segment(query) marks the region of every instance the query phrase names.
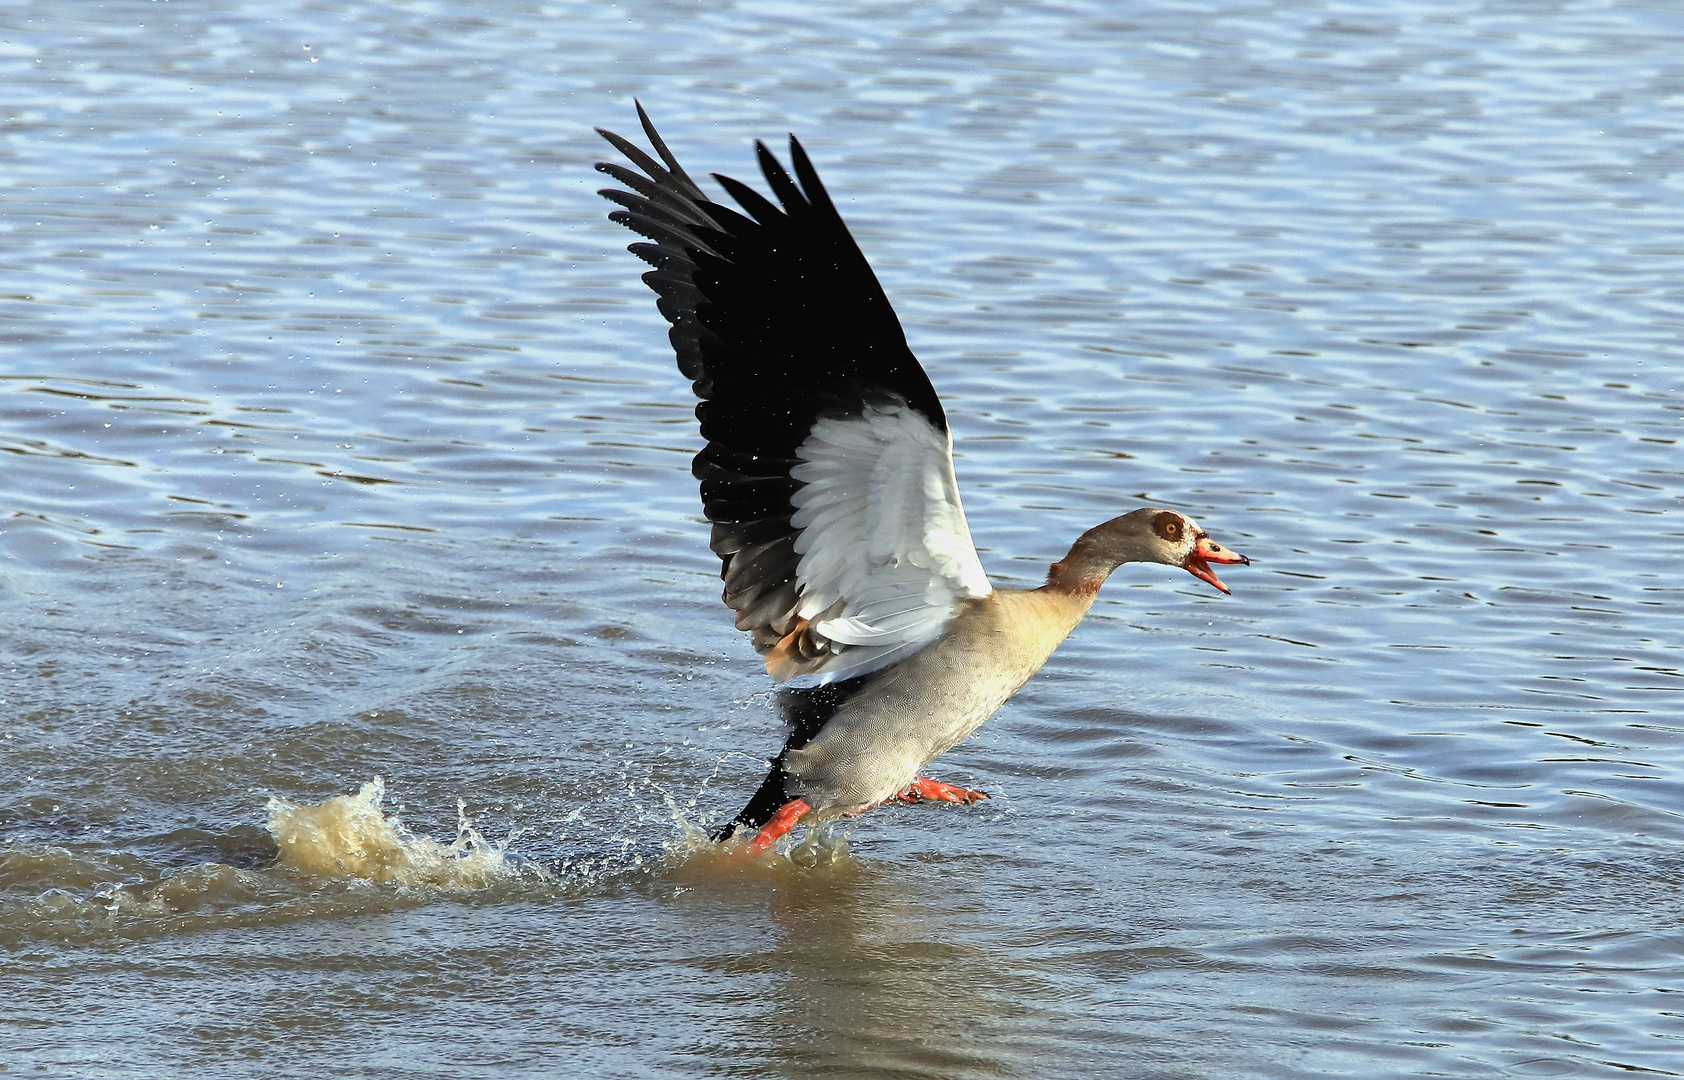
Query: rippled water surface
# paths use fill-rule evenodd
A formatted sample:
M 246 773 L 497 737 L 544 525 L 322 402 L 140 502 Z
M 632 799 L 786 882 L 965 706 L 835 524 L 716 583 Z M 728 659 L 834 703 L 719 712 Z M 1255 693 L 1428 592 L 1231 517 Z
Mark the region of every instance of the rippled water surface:
M 76 1077 L 1291 1077 L 1684 1075 L 1683 360 L 1684 13 L 1664 2 L 831 5 L 21 2 L 0 13 L 0 863 L 0 1073 Z M 1157 567 L 1127 567 L 1042 675 L 934 773 L 994 793 L 982 806 L 889 808 L 761 864 L 718 858 L 693 836 L 739 809 L 780 737 L 758 658 L 729 626 L 687 462 L 699 439 L 654 303 L 596 191 L 597 124 L 632 132 L 639 96 L 691 171 L 752 176 L 751 140 L 800 133 L 880 275 L 949 410 L 970 523 L 996 581 L 1032 585 L 1083 528 L 1146 501 L 1182 507 L 1254 563 L 1227 575 L 1233 598 Z

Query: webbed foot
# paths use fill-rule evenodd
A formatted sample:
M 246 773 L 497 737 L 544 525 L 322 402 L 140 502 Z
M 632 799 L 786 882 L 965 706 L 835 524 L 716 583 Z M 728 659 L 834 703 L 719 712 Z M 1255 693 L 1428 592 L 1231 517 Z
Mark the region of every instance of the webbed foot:
M 947 802 L 970 805 L 990 797 L 987 793 L 918 776 L 906 790 L 884 801 L 891 802 L 920 803 L 928 801 Z

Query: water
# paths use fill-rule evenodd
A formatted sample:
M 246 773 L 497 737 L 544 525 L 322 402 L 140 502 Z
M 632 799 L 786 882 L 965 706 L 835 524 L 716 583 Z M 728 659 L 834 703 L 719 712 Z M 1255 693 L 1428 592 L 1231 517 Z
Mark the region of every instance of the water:
M 1198 4 L 1056 5 L 11 4 L 0 16 L 5 141 L 0 142 L 0 644 L 0 1071 L 30 1076 L 1575 1077 L 1684 1074 L 1684 922 L 1679 307 L 1684 20 L 1669 4 L 1569 3 Z M 934 773 L 995 794 L 979 807 L 892 807 L 761 864 L 719 858 L 694 835 L 740 808 L 778 737 L 760 665 L 726 618 L 691 479 L 692 403 L 590 164 L 606 153 L 592 125 L 633 132 L 636 94 L 692 172 L 752 176 L 750 140 L 799 132 L 882 278 L 949 409 L 970 523 L 996 581 L 1029 585 L 1084 527 L 1148 500 L 1185 509 L 1254 564 L 1227 574 L 1234 598 L 1159 568 L 1126 568 L 1044 674 Z

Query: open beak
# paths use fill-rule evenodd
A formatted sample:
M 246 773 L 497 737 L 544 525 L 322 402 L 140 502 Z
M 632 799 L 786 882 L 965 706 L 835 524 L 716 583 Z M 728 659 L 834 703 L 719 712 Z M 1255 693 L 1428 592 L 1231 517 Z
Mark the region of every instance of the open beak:
M 1227 550 L 1207 536 L 1201 535 L 1197 539 L 1193 550 L 1182 564 L 1183 568 L 1195 576 L 1211 584 L 1225 594 L 1230 594 L 1229 589 L 1210 568 L 1209 563 L 1250 565 L 1246 556 Z

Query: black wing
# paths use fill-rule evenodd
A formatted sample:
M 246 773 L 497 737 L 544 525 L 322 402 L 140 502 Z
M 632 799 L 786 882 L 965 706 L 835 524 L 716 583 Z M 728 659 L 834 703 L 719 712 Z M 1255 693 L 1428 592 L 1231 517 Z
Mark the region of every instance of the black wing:
M 598 129 L 641 173 L 612 162 L 595 166 L 632 190 L 603 190 L 601 194 L 624 207 L 609 217 L 650 239 L 628 249 L 655 267 L 642 278 L 658 295 L 681 372 L 692 380 L 705 447 L 693 461 L 706 515 L 713 524 L 711 547 L 723 560 L 724 600 L 763 652 L 798 629 L 797 566 L 791 496 L 801 485 L 788 474 L 799 462 L 796 453 L 819 418 L 856 416 L 868 402 L 903 400 L 945 435 L 945 416 L 930 381 L 912 353 L 884 291 L 837 212 L 800 143 L 791 135 L 790 152 L 798 185 L 762 143 L 755 143 L 760 167 L 781 208 L 733 178 L 714 176 L 748 216 L 711 201 L 680 167 L 639 104 L 638 115 L 660 163 L 617 134 Z

